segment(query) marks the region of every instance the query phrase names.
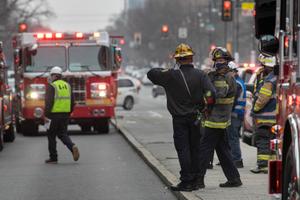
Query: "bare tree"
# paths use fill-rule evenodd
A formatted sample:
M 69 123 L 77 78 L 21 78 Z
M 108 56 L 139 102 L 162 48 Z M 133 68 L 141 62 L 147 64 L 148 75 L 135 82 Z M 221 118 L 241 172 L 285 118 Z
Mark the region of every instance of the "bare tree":
M 148 0 L 144 8 L 131 10 L 124 13 L 114 21 L 114 26 L 109 28 L 111 33 L 122 34 L 126 37 L 127 43 L 124 47 L 127 59 L 133 64 L 146 65 L 151 61 L 168 62 L 175 48 L 179 43 L 184 42 L 191 45 L 196 54 L 195 61 L 202 63 L 208 55 L 211 45 L 226 46 L 225 41 L 233 41 L 233 22 L 225 22 L 221 21 L 221 1 L 213 0 L 215 1 L 183 0 Z M 249 43 L 252 44 L 249 40 L 252 29 L 249 18 L 240 17 L 240 45 L 241 57 L 249 57 L 250 48 Z M 127 45 L 133 42 L 135 32 L 141 33 L 142 37 L 142 41 L 141 45 L 131 46 Z M 184 39 L 178 37 L 178 31 L 181 26 L 188 29 L 188 37 Z M 169 28 L 169 32 L 168 37 L 162 37 L 161 28 L 162 24 L 167 24 Z M 225 26 L 227 26 L 227 34 L 225 34 Z
M 52 11 L 48 8 L 47 0 L 1 0 L 0 3 L 0 40 L 4 41 L 4 48 L 7 52 L 9 58 L 9 52 L 12 52 L 8 50 L 11 49 L 11 44 L 10 40 L 13 33 L 17 32 L 19 23 L 24 22 L 28 24 L 29 31 L 31 31 L 33 27 L 39 26 L 42 20 L 54 15 Z

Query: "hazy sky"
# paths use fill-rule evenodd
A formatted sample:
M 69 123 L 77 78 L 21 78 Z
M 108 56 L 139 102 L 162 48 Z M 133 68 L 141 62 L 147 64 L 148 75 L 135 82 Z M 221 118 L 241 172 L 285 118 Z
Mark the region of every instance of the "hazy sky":
M 80 31 L 85 32 L 94 31 L 105 28 L 105 26 L 109 24 L 109 20 L 113 17 L 118 14 L 123 10 L 124 6 L 124 0 L 47 0 L 50 7 L 56 15 L 56 18 L 50 20 L 46 22 L 54 31 Z

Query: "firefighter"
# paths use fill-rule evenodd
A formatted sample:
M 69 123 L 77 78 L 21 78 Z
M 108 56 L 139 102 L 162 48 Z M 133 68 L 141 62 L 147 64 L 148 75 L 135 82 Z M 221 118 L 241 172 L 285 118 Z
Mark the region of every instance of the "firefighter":
M 204 110 L 206 104 L 208 110 L 214 102 L 214 89 L 207 75 L 203 71 L 196 69 L 192 63 L 194 54 L 190 46 L 186 44 L 179 44 L 175 51 L 174 57 L 179 67 L 171 69 L 153 68 L 147 74 L 148 78 L 155 84 L 162 86 L 166 92 L 168 110 L 172 116 L 173 128 L 173 136 L 175 148 L 177 152 L 181 169 L 180 172 L 180 178 L 181 182 L 175 186 L 171 186 L 171 190 L 176 191 L 190 191 L 198 189 L 197 185 L 194 183 L 199 172 L 200 164 L 198 155 L 203 152 L 199 152 L 201 134 L 200 133 L 200 127 L 199 116 L 200 112 Z
M 210 73 L 209 76 L 216 90 L 216 101 L 211 112 L 205 120 L 204 122 L 205 132 L 200 145 L 200 150 L 201 154 L 199 154 L 200 166 L 200 173 L 197 180 L 198 187 L 203 188 L 205 187 L 204 178 L 208 164 L 215 149 L 223 171 L 227 179 L 227 182 L 220 184 L 219 187 L 238 187 L 242 185 L 239 172 L 233 162 L 227 138 L 226 130 L 231 122 L 231 114 L 233 106 L 235 94 L 236 94 L 236 83 L 232 73 L 228 66 L 228 62 L 233 60 L 233 59 L 229 52 L 224 48 L 220 47 L 216 47 L 212 53 L 212 58 L 214 62 L 214 67 L 216 70 Z
M 66 82 L 62 80 L 62 68 L 56 66 L 51 69 L 50 74 L 51 83 L 49 83 L 47 88 L 45 100 L 45 109 L 46 123 L 51 123 L 47 130 L 48 142 L 48 147 L 50 156 L 49 159 L 45 160 L 45 163 L 50 164 L 56 164 L 58 160 L 57 158 L 56 141 L 56 136 L 64 143 L 71 152 L 73 156 L 74 161 L 77 161 L 79 158 L 79 152 L 78 147 L 74 144 L 70 138 L 67 133 L 67 128 L 69 120 L 69 114 L 73 111 L 74 103 L 73 99 L 70 85 Z
M 276 122 L 276 86 L 277 78 L 274 74 L 273 70 L 276 63 L 276 57 L 259 54 L 258 60 L 264 68 L 258 76 L 264 78 L 258 80 L 256 84 L 256 88 L 254 92 L 254 96 L 252 112 L 251 114 L 253 118 L 255 135 L 257 150 L 257 164 L 256 168 L 250 170 L 251 172 L 256 173 L 268 173 L 268 161 L 274 157 L 271 151 L 269 146 L 270 140 L 275 138 L 275 135 L 271 133 L 270 129 Z
M 231 124 L 228 128 L 227 130 L 229 146 L 230 146 L 232 156 L 234 163 L 237 168 L 243 168 L 243 163 L 240 145 L 240 138 L 239 140 L 240 132 L 243 123 L 245 110 L 246 102 L 246 87 L 243 80 L 239 77 L 238 73 L 237 66 L 233 61 L 230 61 L 228 65 L 231 70 L 233 71 L 235 80 L 236 80 L 237 90 L 235 97 L 235 99 L 233 108 L 231 116 Z

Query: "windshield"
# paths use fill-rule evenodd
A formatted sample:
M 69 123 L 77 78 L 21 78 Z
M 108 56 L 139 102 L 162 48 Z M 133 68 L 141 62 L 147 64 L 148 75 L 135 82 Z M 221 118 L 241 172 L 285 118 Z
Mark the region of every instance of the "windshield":
M 73 46 L 69 48 L 69 70 L 72 71 L 97 71 L 104 70 L 106 66 L 106 52 L 105 47 L 93 46 Z
M 54 66 L 59 66 L 63 68 L 64 69 L 66 65 L 65 52 L 65 48 L 63 47 L 38 47 L 36 53 L 36 54 L 31 55 L 31 64 L 26 66 L 26 67 L 25 71 L 30 72 L 41 72 L 48 71 Z

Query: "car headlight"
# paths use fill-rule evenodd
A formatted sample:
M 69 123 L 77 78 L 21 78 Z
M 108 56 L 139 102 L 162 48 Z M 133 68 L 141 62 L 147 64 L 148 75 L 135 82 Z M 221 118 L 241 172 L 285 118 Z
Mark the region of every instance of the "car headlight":
M 44 99 L 45 97 L 45 85 L 43 84 L 31 84 L 27 87 L 26 98 L 29 99 L 34 99 L 32 100 L 40 99 Z
M 108 85 L 105 83 L 91 83 L 90 87 L 91 97 L 94 98 L 104 98 L 108 96 Z
M 38 99 L 39 96 L 37 92 L 33 91 L 29 93 L 30 98 L 33 99 Z

